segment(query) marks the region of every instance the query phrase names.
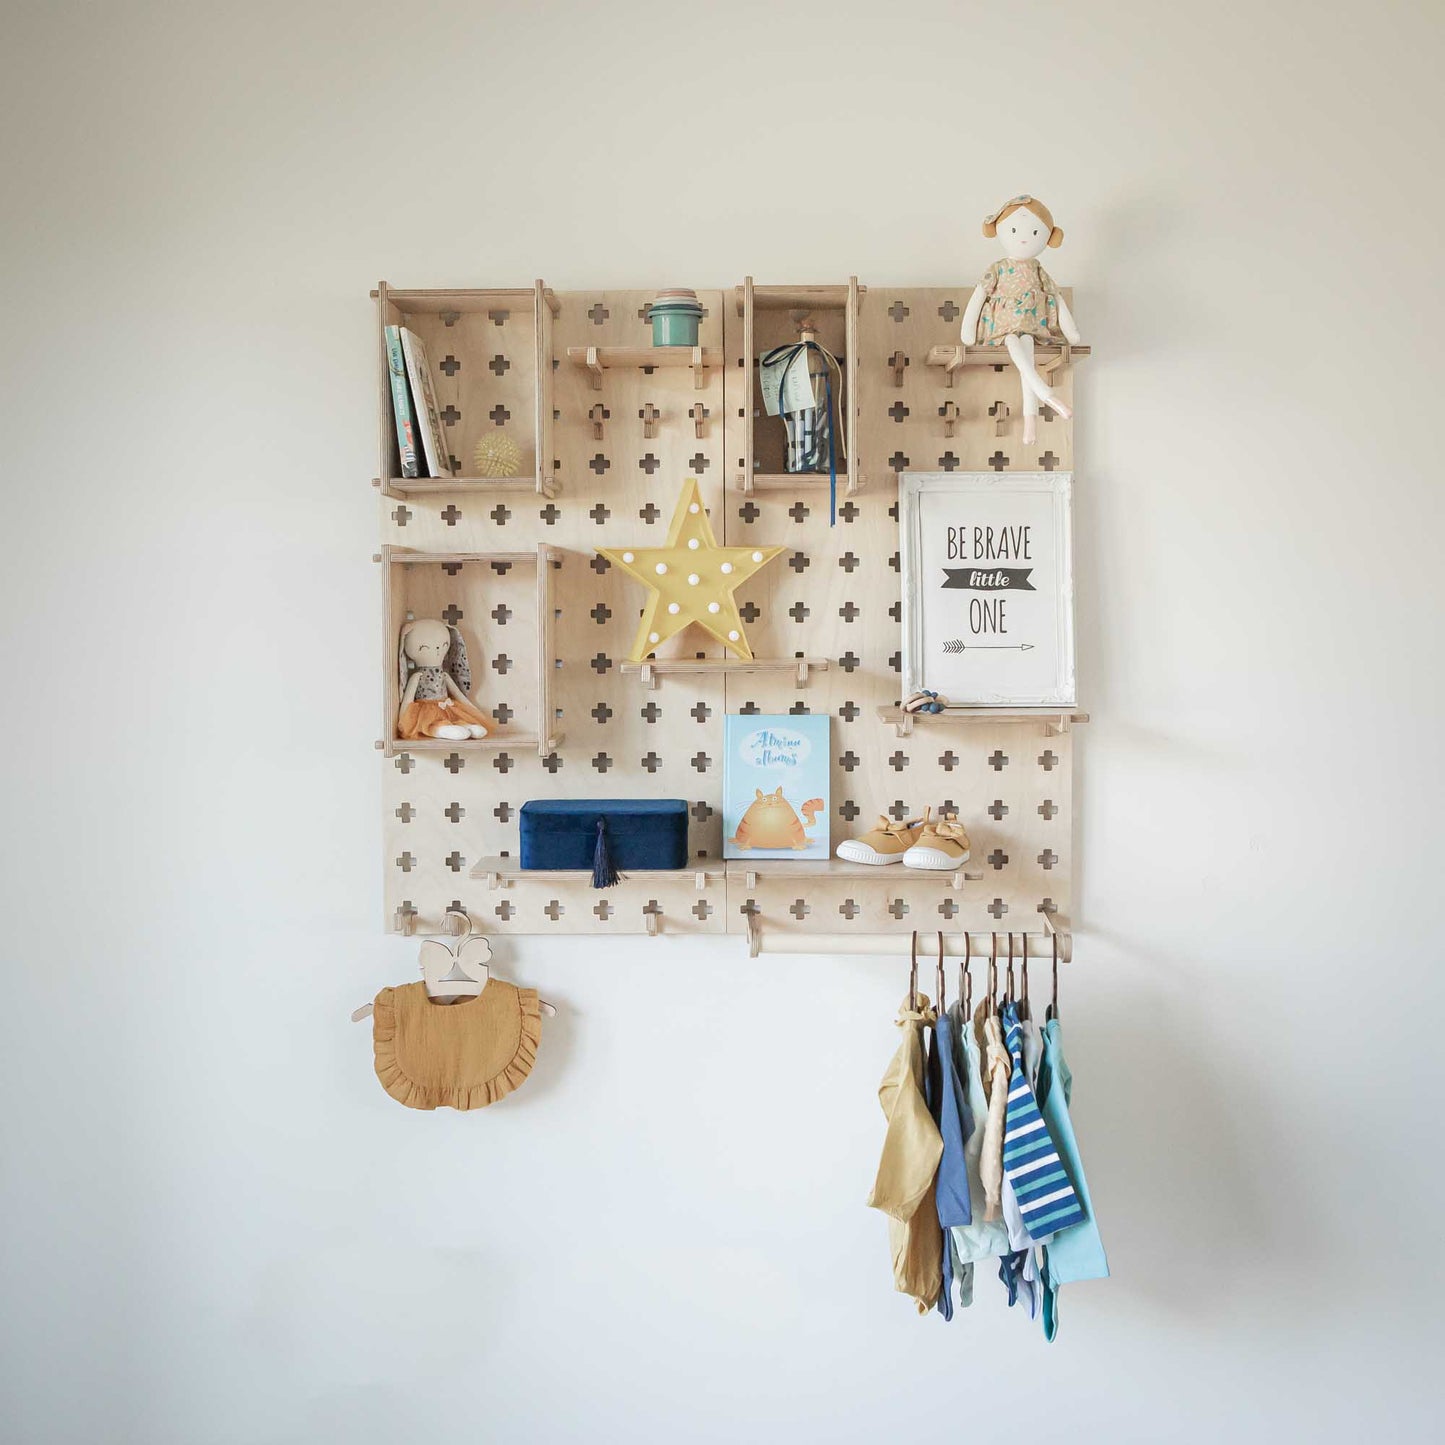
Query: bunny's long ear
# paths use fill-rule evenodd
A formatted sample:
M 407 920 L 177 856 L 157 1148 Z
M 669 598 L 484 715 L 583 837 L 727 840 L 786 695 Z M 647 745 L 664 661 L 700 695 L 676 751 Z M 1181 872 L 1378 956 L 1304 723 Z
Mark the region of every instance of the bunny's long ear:
M 404 692 L 409 674 L 409 664 L 405 648 L 405 642 L 414 624 L 408 621 L 400 628 L 398 647 L 398 681 L 399 691 Z
M 465 644 L 461 634 L 457 627 L 449 626 L 451 642 L 444 666 L 445 670 L 456 682 L 463 692 L 471 693 L 471 673 Z

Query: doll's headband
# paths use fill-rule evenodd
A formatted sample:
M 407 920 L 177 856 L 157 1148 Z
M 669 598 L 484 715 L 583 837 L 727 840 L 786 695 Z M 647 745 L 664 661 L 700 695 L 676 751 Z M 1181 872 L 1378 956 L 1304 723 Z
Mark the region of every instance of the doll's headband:
M 1051 213 L 1042 202 L 1026 193 L 1014 197 L 993 213 L 984 218 L 983 233 L 986 238 L 996 237 L 998 223 L 1014 210 L 1026 207 L 1050 229 L 1048 247 L 1056 248 L 1062 244 L 1063 231 L 1055 226 Z

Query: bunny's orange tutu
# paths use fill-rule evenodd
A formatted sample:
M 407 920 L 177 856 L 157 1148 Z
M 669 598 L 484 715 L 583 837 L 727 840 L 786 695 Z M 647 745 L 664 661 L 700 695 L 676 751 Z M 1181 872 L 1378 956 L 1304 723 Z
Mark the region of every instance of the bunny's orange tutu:
M 398 739 L 414 740 L 435 737 L 437 728 L 444 726 L 480 725 L 490 730 L 491 722 L 471 704 L 448 697 L 443 699 L 414 701 L 406 705 L 400 716 L 397 731 Z

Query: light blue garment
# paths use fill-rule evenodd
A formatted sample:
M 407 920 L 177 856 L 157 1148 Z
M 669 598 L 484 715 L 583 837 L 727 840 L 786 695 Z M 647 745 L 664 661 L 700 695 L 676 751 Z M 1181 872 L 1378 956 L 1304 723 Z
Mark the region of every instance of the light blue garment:
M 1039 1107 L 1085 1212 L 1084 1221 L 1058 1231 L 1042 1251 L 1044 1292 L 1043 1328 L 1047 1338 L 1053 1340 L 1058 1328 L 1058 1290 L 1063 1283 L 1109 1277 L 1109 1267 L 1099 1232 L 1070 1116 L 1072 1076 L 1063 1054 L 1060 1021 L 1051 1017 L 1044 1026 L 1044 1050 L 1039 1072 L 1038 1095 Z
M 973 1221 L 965 1154 L 965 1134 L 964 1121 L 969 1115 L 957 1068 L 952 1021 L 945 1011 L 939 1014 L 935 1026 L 935 1045 L 937 1052 L 940 1098 L 935 1114 L 943 1142 L 943 1150 L 937 1175 L 936 1198 L 940 1225 L 946 1229 L 954 1225 L 967 1225 Z M 928 1083 L 935 1084 L 931 1072 Z
M 951 1226 L 949 1233 L 954 1246 L 956 1264 L 970 1270 L 973 1262 L 993 1259 L 1006 1253 L 1010 1245 L 1003 1219 L 985 1220 L 985 1197 L 980 1168 L 987 1103 L 982 1084 L 980 1058 L 972 1021 L 963 1018 L 957 1003 L 949 1009 L 957 1049 L 958 1071 L 964 1086 L 965 1098 L 973 1126 L 965 1139 L 965 1157 L 970 1191 L 972 1222 L 965 1226 Z M 959 1275 L 959 1292 L 961 1301 L 966 1283 Z M 966 1285 L 971 1289 L 971 1276 Z

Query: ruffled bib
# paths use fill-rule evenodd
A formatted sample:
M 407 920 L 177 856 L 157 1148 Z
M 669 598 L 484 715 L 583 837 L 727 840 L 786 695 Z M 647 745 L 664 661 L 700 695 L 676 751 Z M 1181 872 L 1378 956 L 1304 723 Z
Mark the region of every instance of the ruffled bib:
M 477 997 L 450 1005 L 432 1003 L 422 982 L 385 988 L 374 999 L 373 1024 L 375 1071 L 387 1093 L 407 1107 L 428 1110 L 443 1106 L 466 1111 L 491 1104 L 519 1087 L 533 1067 L 542 1032 L 538 993 L 492 978 Z

